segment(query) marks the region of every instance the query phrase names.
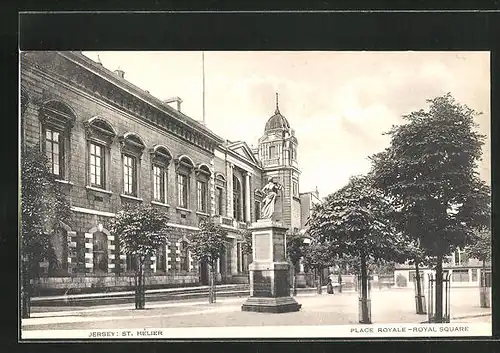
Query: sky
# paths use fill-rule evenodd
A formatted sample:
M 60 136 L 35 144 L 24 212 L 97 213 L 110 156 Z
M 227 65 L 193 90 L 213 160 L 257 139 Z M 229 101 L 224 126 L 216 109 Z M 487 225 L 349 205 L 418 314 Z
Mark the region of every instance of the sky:
M 324 52 L 304 51 L 286 52 L 252 51 L 222 52 L 209 51 L 204 53 L 205 71 L 205 116 L 206 126 L 221 137 L 233 141 L 242 140 L 254 146 L 263 134 L 266 121 L 274 114 L 276 91 L 279 95 L 279 108 L 294 130 L 298 141 L 298 161 L 301 172 L 299 192 L 313 191 L 318 188 L 321 198 L 345 186 L 350 176 L 368 172 L 370 168 L 369 156 L 389 146 L 389 136 L 381 135 L 395 125 L 403 124 L 402 116 L 413 111 L 428 108 L 426 100 L 450 92 L 457 101 L 483 114 L 477 116 L 478 130 L 487 137 L 479 170 L 481 178 L 490 184 L 490 52 L 365 52 Z M 202 53 L 198 51 L 154 52 L 83 52 L 92 60 L 100 60 L 105 67 L 111 70 L 122 69 L 125 73 L 125 79 L 162 100 L 178 95 L 183 101 L 181 111 L 196 120 L 203 119 L 203 82 Z

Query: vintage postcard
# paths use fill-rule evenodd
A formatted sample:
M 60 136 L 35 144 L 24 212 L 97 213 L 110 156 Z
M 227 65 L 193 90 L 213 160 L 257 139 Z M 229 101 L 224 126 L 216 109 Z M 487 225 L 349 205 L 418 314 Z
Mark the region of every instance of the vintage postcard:
M 266 338 L 382 338 L 491 336 L 490 52 L 352 51 L 20 51 L 19 103 L 22 225 L 20 231 L 20 340 L 118 340 Z

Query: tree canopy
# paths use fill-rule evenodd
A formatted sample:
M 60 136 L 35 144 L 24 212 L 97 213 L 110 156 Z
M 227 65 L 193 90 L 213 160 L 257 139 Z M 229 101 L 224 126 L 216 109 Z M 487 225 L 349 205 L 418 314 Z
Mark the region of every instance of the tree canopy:
M 474 118 L 478 113 L 464 105 L 458 104 L 450 94 L 427 101 L 431 105 L 427 111 L 421 110 L 413 112 L 403 117 L 406 123 L 392 128 L 388 133 L 391 139 L 390 146 L 383 151 L 371 157 L 373 164 L 373 179 L 377 187 L 384 191 L 385 196 L 389 198 L 398 212 L 393 222 L 399 231 L 408 233 L 412 238 L 420 240 L 419 246 L 426 250 L 424 256 L 441 256 L 466 245 L 472 240 L 474 230 L 488 225 L 490 217 L 489 206 L 489 187 L 478 177 L 477 164 L 481 157 L 481 148 L 485 137 L 477 132 Z
M 153 207 L 133 204 L 127 204 L 123 209 L 118 212 L 116 216 L 111 222 L 110 231 L 118 236 L 121 251 L 128 255 L 137 256 L 142 263 L 146 257 L 154 255 L 162 245 L 166 242 L 171 230 L 167 225 L 169 219 L 167 214 Z
M 292 264 L 296 265 L 304 255 L 305 246 L 304 241 L 304 236 L 299 232 L 295 232 L 289 231 L 286 235 L 286 245 L 287 255 Z
M 344 254 L 355 257 L 362 253 L 375 259 L 392 259 L 398 255 L 402 246 L 403 238 L 398 236 L 393 230 L 391 225 L 386 216 L 391 212 L 391 205 L 386 199 L 381 191 L 373 187 L 370 176 L 357 176 L 351 178 L 348 184 L 336 192 L 326 197 L 324 202 L 315 206 L 308 223 L 310 235 L 321 243 L 326 243 L 330 248 L 330 253 Z
M 221 255 L 225 249 L 227 241 L 226 239 L 227 231 L 218 224 L 215 224 L 212 220 L 208 220 L 200 223 L 199 230 L 191 234 L 189 238 L 190 242 L 188 246 L 194 260 L 198 262 L 203 262 L 212 266 Z
M 491 261 L 492 248 L 491 247 L 491 230 L 485 229 L 479 232 L 478 232 L 473 241 L 469 246 L 464 249 L 466 253 L 469 257 L 477 259 L 481 261 L 486 262 Z

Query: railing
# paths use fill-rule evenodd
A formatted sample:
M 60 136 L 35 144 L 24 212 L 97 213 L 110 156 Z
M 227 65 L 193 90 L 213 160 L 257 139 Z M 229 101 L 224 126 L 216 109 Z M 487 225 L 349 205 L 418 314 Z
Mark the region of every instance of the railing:
M 235 228 L 242 229 L 246 229 L 248 228 L 248 224 L 246 222 L 234 220 L 233 218 L 222 216 L 217 216 L 215 218 L 219 224 L 232 227 Z
M 271 159 L 268 159 L 263 161 L 263 165 L 266 166 L 278 165 L 280 160 L 280 158 L 275 158 Z
M 248 227 L 248 225 L 244 222 L 238 222 L 238 228 L 243 229 L 247 229 Z

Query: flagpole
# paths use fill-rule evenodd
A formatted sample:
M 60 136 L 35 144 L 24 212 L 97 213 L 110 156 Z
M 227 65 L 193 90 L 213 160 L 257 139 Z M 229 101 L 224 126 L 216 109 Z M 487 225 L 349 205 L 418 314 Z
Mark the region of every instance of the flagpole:
M 202 51 L 202 95 L 203 99 L 202 103 L 203 107 L 202 116 L 203 120 L 203 124 L 206 125 L 205 116 L 205 70 L 204 55 L 204 51 Z

